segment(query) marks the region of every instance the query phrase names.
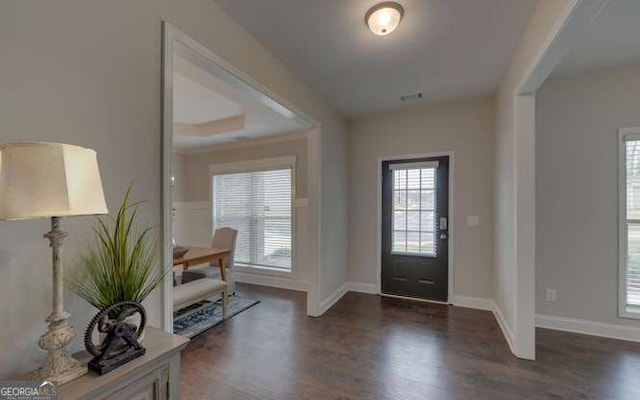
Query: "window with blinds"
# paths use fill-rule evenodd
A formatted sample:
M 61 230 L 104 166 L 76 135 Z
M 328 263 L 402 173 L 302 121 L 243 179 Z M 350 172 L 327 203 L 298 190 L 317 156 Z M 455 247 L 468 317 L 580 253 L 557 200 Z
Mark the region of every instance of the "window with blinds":
M 624 296 L 624 312 L 640 313 L 640 137 L 625 137 L 624 143 L 624 191 L 623 195 L 626 205 L 624 209 L 624 221 L 622 221 L 622 230 L 624 234 L 624 261 L 623 270 L 621 275 L 624 279 L 621 290 Z
M 425 163 L 393 164 L 389 165 L 393 175 L 393 206 L 392 225 L 393 229 L 392 242 L 392 252 L 398 254 L 410 254 L 436 256 L 435 218 L 436 172 L 437 162 L 427 162 Z
M 235 255 L 235 262 L 252 266 L 276 268 L 290 271 L 292 263 L 292 224 L 291 209 L 292 187 L 292 168 L 274 170 L 217 175 L 213 175 L 213 215 L 216 228 L 226 226 L 236 229 L 238 233 Z

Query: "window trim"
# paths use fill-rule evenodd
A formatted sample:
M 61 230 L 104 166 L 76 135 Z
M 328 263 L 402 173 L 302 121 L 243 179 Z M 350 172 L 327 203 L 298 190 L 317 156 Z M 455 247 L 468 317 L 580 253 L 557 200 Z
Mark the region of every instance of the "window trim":
M 398 161 L 390 163 L 388 166 L 392 173 L 392 184 L 391 229 L 392 241 L 390 254 L 400 256 L 417 256 L 427 258 L 437 258 L 437 231 L 435 223 L 437 198 L 438 175 L 437 171 L 439 166 L 439 161 L 429 161 L 407 162 Z M 394 205 L 395 201 L 395 192 L 399 190 L 404 190 L 407 195 L 410 190 L 417 190 L 408 188 L 402 189 L 396 189 L 395 184 L 395 171 L 407 171 L 416 169 L 421 171 L 423 169 L 434 169 L 434 187 L 431 189 L 422 189 L 422 180 L 420 177 L 420 188 L 418 189 L 421 193 L 425 190 L 432 190 L 434 193 L 434 202 L 432 211 L 434 216 L 433 236 L 434 242 L 434 253 L 427 253 L 411 251 L 403 251 L 393 250 L 394 244 L 395 232 L 404 232 L 405 236 L 405 243 L 408 248 L 408 232 L 419 233 L 419 238 L 427 231 L 417 230 L 408 230 L 408 211 L 417 211 L 413 210 L 405 209 L 405 230 L 395 230 L 395 212 L 403 210 L 396 210 Z M 424 211 L 421 207 L 418 211 L 422 213 Z M 419 219 L 422 218 L 420 213 Z
M 627 283 L 626 279 L 627 273 L 627 214 L 626 171 L 626 148 L 625 143 L 630 140 L 640 140 L 640 127 L 626 128 L 619 129 L 618 146 L 618 316 L 622 318 L 636 319 L 640 319 L 640 306 L 635 309 L 630 309 L 627 304 L 626 287 Z
M 291 270 L 278 270 L 275 268 L 241 264 L 233 267 L 239 272 L 284 277 L 293 277 L 294 273 L 297 269 L 296 262 L 297 258 L 296 249 L 297 244 L 296 239 L 296 224 L 297 222 L 295 209 L 296 191 L 296 163 L 297 159 L 295 155 L 288 156 L 247 160 L 228 163 L 214 164 L 209 164 L 209 183 L 210 187 L 209 198 L 209 205 L 212 231 L 211 232 L 211 238 L 216 230 L 215 206 L 214 195 L 215 191 L 214 176 L 239 173 L 245 173 L 274 170 L 287 169 L 291 169 L 291 224 L 292 228 L 291 237 Z

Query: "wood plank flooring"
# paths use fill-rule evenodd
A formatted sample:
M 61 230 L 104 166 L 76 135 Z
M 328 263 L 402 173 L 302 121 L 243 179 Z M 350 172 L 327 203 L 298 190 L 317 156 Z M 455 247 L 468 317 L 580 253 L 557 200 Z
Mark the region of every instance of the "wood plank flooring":
M 410 400 L 466 399 L 640 399 L 640 344 L 541 329 L 537 331 L 537 362 L 517 360 L 512 356 L 495 320 L 490 312 L 443 305 L 409 302 L 349 292 L 321 318 L 305 317 L 305 293 L 240 284 L 237 291 L 240 295 L 261 300 L 259 304 L 192 340 L 182 356 L 181 392 L 183 400 L 206 400 L 371 399 Z

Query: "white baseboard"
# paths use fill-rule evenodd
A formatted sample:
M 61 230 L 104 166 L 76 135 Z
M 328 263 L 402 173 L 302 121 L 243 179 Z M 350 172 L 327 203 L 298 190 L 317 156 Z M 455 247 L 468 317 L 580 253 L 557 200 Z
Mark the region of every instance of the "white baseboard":
M 640 328 L 622 325 L 605 323 L 593 321 L 538 314 L 536 316 L 536 327 L 590 335 L 636 342 L 640 342 Z
M 307 292 L 307 286 L 306 282 L 301 282 L 293 280 L 289 278 L 274 276 L 250 273 L 247 273 L 235 271 L 233 274 L 234 280 L 238 282 L 253 284 L 272 287 L 297 291 Z
M 493 312 L 496 319 L 508 344 L 511 351 L 514 355 L 516 354 L 515 350 L 513 334 L 506 321 L 503 315 L 501 310 L 492 299 L 493 307 Z
M 374 294 L 378 294 L 377 286 L 376 284 L 356 282 L 350 282 L 347 282 L 347 287 L 348 291 L 359 292 L 357 293 Z
M 452 301 L 452 305 L 456 306 L 489 311 L 494 311 L 495 305 L 494 301 L 490 299 L 471 297 L 464 296 L 454 295 Z
M 511 351 L 511 352 L 515 354 L 514 339 L 513 335 L 500 309 L 497 305 L 494 300 L 490 299 L 454 295 L 452 301 L 454 306 L 470 308 L 489 311 L 492 311 L 496 320 Z
M 319 317 L 323 314 L 333 306 L 343 296 L 348 292 L 348 284 L 346 283 L 339 288 L 325 299 L 321 301 L 320 306 L 319 313 Z

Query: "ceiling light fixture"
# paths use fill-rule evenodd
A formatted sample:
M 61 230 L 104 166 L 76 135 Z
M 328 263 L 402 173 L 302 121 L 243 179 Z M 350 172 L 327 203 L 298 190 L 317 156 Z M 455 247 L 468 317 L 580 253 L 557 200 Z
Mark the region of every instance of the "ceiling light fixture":
M 404 14 L 404 9 L 398 2 L 388 1 L 377 4 L 368 10 L 365 16 L 365 22 L 369 28 L 374 34 L 382 36 L 387 35 L 395 30 L 398 26 Z

